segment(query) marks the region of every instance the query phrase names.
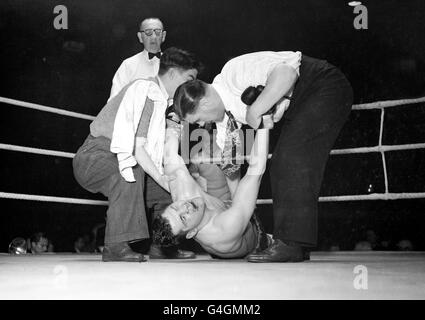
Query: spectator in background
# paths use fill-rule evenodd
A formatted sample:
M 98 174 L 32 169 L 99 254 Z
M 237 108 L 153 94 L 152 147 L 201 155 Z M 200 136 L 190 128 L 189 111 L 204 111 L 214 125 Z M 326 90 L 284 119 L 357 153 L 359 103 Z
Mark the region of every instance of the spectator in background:
M 24 238 L 20 237 L 17 237 L 13 239 L 9 245 L 8 252 L 11 254 L 26 254 L 27 252 L 27 242 Z
M 389 241 L 385 240 L 381 240 L 381 239 L 380 235 L 376 233 L 373 229 L 367 229 L 365 233 L 365 237 L 364 241 L 361 241 L 357 244 L 361 247 L 365 248 L 369 246 L 372 248 L 368 250 L 381 251 L 389 250 Z
M 366 241 L 360 241 L 356 243 L 354 250 L 357 251 L 372 251 L 372 246 L 370 242 Z
M 334 243 L 329 247 L 329 251 L 340 251 L 340 246 L 338 244 Z
M 77 253 L 94 253 L 96 252 L 96 248 L 94 240 L 95 240 L 92 236 L 88 234 L 84 234 L 84 235 L 79 236 L 74 243 L 74 251 Z
M 398 251 L 412 251 L 413 249 L 413 245 L 411 241 L 407 239 L 403 239 L 398 242 L 396 246 Z
M 30 238 L 27 245 L 31 253 L 36 254 L 44 253 L 49 252 L 54 252 L 54 247 L 53 245 L 44 232 L 35 232 Z
M 128 58 L 123 61 L 114 76 L 109 100 L 124 88 L 126 85 L 135 80 L 141 78 L 145 79 L 150 77 L 154 77 L 157 75 L 159 68 L 161 52 L 161 44 L 165 41 L 166 33 L 163 24 L 159 18 L 145 18 L 140 24 L 140 28 L 137 34 L 139 41 L 144 46 L 144 50 L 135 55 Z
M 379 238 L 374 230 L 370 229 L 369 228 L 366 232 L 366 239 L 370 244 L 373 250 L 379 250 L 380 245 L 379 244 Z
M 94 240 L 94 244 L 97 252 L 103 253 L 104 244 L 104 241 L 106 224 L 104 223 L 99 223 L 93 227 L 92 232 Z
M 106 225 L 104 222 L 96 224 L 92 229 L 90 233 L 85 233 L 77 237 L 74 243 L 74 251 L 77 253 L 94 253 L 98 252 L 102 253 L 104 244 L 105 229 Z

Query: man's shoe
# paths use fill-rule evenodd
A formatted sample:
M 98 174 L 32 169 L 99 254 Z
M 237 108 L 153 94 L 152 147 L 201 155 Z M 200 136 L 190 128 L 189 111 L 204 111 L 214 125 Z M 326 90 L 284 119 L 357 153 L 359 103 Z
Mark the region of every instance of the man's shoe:
M 109 245 L 105 245 L 102 254 L 102 261 L 107 262 L 112 261 L 135 262 L 144 262 L 148 259 L 142 254 L 134 252 L 128 245 L 127 242 L 122 242 L 115 244 Z
M 304 252 L 301 246 L 289 245 L 286 244 L 279 239 L 275 239 L 271 245 L 266 249 L 260 252 L 256 252 L 251 254 L 247 256 L 247 260 L 250 262 L 264 263 L 269 262 L 300 262 L 305 260 Z
M 167 247 L 163 247 L 156 245 L 151 245 L 149 252 L 149 255 L 150 259 L 194 259 L 196 256 L 194 252 L 182 250 L 177 248 L 176 246 Z

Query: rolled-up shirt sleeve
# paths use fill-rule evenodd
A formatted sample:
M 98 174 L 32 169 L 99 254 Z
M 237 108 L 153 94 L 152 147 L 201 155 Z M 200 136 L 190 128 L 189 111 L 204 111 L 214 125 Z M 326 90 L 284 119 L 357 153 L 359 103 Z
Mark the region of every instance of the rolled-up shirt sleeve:
M 241 95 L 244 90 L 250 86 L 265 85 L 269 75 L 276 66 L 280 64 L 285 64 L 293 68 L 299 76 L 299 68 L 301 61 L 302 54 L 299 51 L 295 52 L 290 51 L 274 52 L 266 51 L 264 52 L 257 52 L 240 56 L 229 61 L 223 68 L 221 75 L 229 90 L 236 95 Z

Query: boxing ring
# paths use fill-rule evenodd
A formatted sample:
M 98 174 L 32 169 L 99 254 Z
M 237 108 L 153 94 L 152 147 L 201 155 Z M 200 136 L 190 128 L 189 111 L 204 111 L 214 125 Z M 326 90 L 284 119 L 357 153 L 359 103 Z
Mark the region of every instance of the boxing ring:
M 215 260 L 201 253 L 195 260 L 152 260 L 146 263 L 101 263 L 101 254 L 69 254 L 13 255 L 0 252 L 0 299 L 142 299 L 146 300 L 181 299 L 213 300 L 218 299 L 253 299 L 261 300 L 286 299 L 425 299 L 425 252 L 312 252 L 310 260 L 298 264 L 284 263 L 258 264 L 247 263 L 243 260 Z M 398 193 L 390 192 L 385 153 L 391 151 L 425 149 L 425 143 L 390 145 L 383 145 L 383 134 L 385 109 L 400 106 L 406 107 L 425 102 L 425 97 L 416 99 L 393 100 L 354 105 L 353 110 L 380 110 L 379 142 L 376 146 L 332 150 L 331 155 L 370 153 L 381 153 L 385 192 L 378 193 L 319 197 L 320 202 L 380 200 L 417 199 L 425 198 L 425 192 L 414 192 Z M 100 200 L 7 192 L 0 190 L 0 198 L 28 201 L 37 201 L 69 204 L 107 206 L 107 201 Z M 87 120 L 94 120 L 93 116 L 8 98 L 0 97 L 0 103 Z M 73 158 L 75 153 L 0 143 L 0 149 L 16 152 L 37 154 L 47 156 Z M 257 205 L 271 204 L 273 199 L 257 199 Z
M 395 151 L 421 149 L 425 149 L 425 143 L 421 143 L 397 145 L 383 145 L 382 141 L 384 124 L 385 109 L 398 106 L 407 106 L 420 103 L 425 102 L 425 97 L 414 99 L 408 99 L 384 101 L 362 104 L 353 105 L 353 110 L 366 110 L 381 109 L 379 136 L 379 141 L 378 145 L 371 147 L 367 147 L 340 149 L 331 150 L 331 155 L 354 154 L 378 152 L 381 154 L 384 177 L 385 189 L 385 193 L 376 193 L 360 195 L 351 195 L 320 197 L 319 201 L 324 202 L 341 201 L 380 200 L 413 199 L 425 198 L 425 192 L 403 193 L 393 193 L 389 192 L 388 179 L 385 156 L 385 152 L 390 151 Z M 107 201 L 61 197 L 57 197 L 45 195 L 35 195 L 4 192 L 0 191 L 0 198 L 39 201 L 94 205 L 108 205 Z M 4 103 L 16 106 L 33 109 L 86 120 L 95 120 L 94 116 L 73 112 L 18 100 L 0 97 L 0 103 Z M 73 158 L 75 154 L 68 152 L 36 148 L 0 143 L 0 149 L 14 151 L 69 158 Z M 256 204 L 271 204 L 273 199 L 258 199 Z M 208 162 L 209 158 L 200 160 Z M 273 154 L 269 154 L 270 159 Z

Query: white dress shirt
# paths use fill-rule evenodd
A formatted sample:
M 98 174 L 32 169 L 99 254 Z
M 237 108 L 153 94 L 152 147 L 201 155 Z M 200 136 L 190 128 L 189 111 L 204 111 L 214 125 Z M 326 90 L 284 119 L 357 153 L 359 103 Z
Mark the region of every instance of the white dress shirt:
M 239 125 L 246 124 L 246 110 L 247 106 L 241 101 L 241 96 L 244 90 L 250 86 L 265 85 L 268 77 L 272 70 L 279 64 L 284 63 L 294 68 L 299 76 L 299 67 L 301 63 L 301 52 L 285 51 L 278 52 L 268 51 L 261 52 L 249 53 L 232 59 L 226 63 L 222 69 L 221 73 L 214 78 L 212 85 L 219 95 L 223 102 L 226 110 L 228 110 L 232 113 Z M 224 118 L 221 122 L 216 122 L 217 128 L 217 144 L 223 150 L 225 138 L 228 118 L 226 114 Z M 277 106 L 274 121 L 279 121 L 285 111 L 289 106 L 290 100 L 284 98 Z M 287 95 L 291 96 L 292 92 Z
M 108 101 L 119 92 L 125 86 L 131 82 L 139 78 L 146 79 L 150 77 L 155 77 L 158 73 L 160 61 L 156 56 L 149 60 L 148 54 L 149 53 L 145 50 L 124 60 L 116 72 L 113 79 L 112 84 L 111 92 Z

